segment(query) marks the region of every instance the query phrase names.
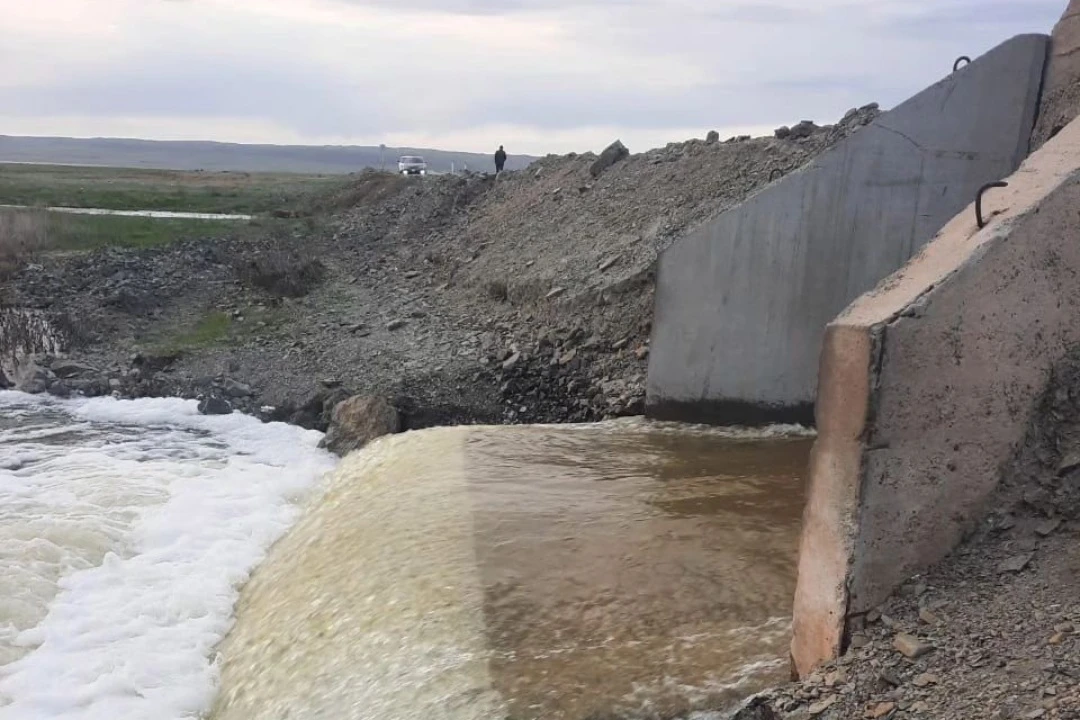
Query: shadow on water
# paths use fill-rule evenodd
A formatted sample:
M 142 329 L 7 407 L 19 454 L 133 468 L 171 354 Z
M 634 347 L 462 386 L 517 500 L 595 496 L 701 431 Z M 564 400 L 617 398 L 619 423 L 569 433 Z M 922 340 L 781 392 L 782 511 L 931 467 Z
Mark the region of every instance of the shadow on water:
M 658 432 L 639 427 L 610 432 L 597 429 L 510 428 L 472 435 L 465 458 L 477 538 L 477 557 L 485 593 L 484 616 L 493 653 L 492 679 L 512 718 L 664 718 L 694 710 L 722 708 L 758 688 L 785 678 L 790 606 L 794 588 L 795 557 L 809 440 L 739 441 L 719 438 L 708 432 Z

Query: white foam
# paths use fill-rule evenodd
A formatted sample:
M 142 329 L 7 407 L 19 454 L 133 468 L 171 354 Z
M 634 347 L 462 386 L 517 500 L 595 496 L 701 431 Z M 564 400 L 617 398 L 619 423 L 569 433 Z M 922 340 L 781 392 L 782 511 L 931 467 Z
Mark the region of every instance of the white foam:
M 0 592 L 0 637 L 0 651 L 19 658 L 0 668 L 0 720 L 169 720 L 195 717 L 208 708 L 216 688 L 217 670 L 210 657 L 230 625 L 239 587 L 273 541 L 296 519 L 296 503 L 335 462 L 332 456 L 316 448 L 321 434 L 277 423 L 265 424 L 244 415 L 199 416 L 194 402 L 171 399 L 120 401 L 109 398 L 58 401 L 0 392 L 0 419 L 18 416 L 38 418 L 0 432 Z

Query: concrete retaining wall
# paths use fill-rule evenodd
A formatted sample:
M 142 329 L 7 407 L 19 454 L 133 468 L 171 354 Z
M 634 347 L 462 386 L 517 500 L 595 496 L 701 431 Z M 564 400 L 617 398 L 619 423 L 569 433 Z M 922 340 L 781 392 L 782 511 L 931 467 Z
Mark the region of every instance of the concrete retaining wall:
M 1012 39 L 888 113 L 807 165 L 709 222 L 666 251 L 660 259 L 648 387 L 648 414 L 657 418 L 727 423 L 752 423 L 782 420 L 811 421 L 822 329 L 849 302 L 909 259 L 947 220 L 971 201 L 978 187 L 1012 173 L 1026 155 L 1047 49 L 1047 37 L 1027 34 Z
M 812 456 L 794 612 L 793 659 L 800 674 L 841 652 L 849 619 L 872 609 L 905 580 L 943 558 L 985 513 L 985 505 L 1000 480 L 1002 467 L 1019 446 L 1054 365 L 1080 343 L 1080 121 L 1075 121 L 1024 163 L 1005 188 L 988 191 L 984 202 L 987 213 L 999 212 L 981 232 L 976 226 L 973 206 L 962 211 L 908 266 L 856 301 L 826 329 L 821 365 L 817 413 L 819 436 Z

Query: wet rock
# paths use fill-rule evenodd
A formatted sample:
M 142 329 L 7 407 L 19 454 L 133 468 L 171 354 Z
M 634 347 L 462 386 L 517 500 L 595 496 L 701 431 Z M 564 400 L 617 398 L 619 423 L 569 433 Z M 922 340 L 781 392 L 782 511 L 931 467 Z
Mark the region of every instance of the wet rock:
M 68 360 L 54 361 L 51 366 L 51 370 L 58 378 L 66 380 L 81 377 L 88 375 L 95 375 L 99 372 L 97 369 L 85 364 Z
M 225 399 L 215 396 L 207 396 L 200 401 L 198 405 L 198 413 L 205 415 L 227 415 L 232 413 L 233 409 L 231 404 Z
M 339 403 L 332 411 L 329 429 L 320 446 L 342 456 L 359 449 L 378 437 L 399 432 L 401 427 L 401 420 L 397 409 L 380 397 L 359 395 Z
M 284 405 L 275 409 L 270 418 L 279 421 L 284 421 L 308 429 L 313 429 L 324 431 L 329 427 L 332 411 L 335 405 L 351 397 L 351 393 L 340 387 L 332 388 L 323 387 L 298 404 Z
M 64 383 L 60 381 L 55 381 L 48 386 L 47 393 L 55 397 L 62 398 L 66 398 L 70 397 L 72 393 L 70 388 Z
M 72 380 L 67 383 L 72 391 L 83 395 L 87 397 L 99 397 L 108 394 L 110 390 L 108 382 L 103 376 L 85 378 Z
M 19 370 L 14 382 L 15 389 L 29 394 L 40 394 L 46 391 L 50 382 L 54 377 L 50 371 L 34 362 L 28 362 Z
M 893 647 L 904 656 L 912 659 L 916 659 L 926 655 L 933 651 L 934 647 L 914 636 L 907 633 L 900 633 L 893 639 Z
M 629 151 L 626 147 L 620 140 L 616 140 L 604 150 L 590 168 L 590 173 L 593 177 L 597 177 L 612 166 L 629 156 Z
M 317 396 L 320 406 L 320 410 L 318 416 L 318 420 L 314 427 L 324 431 L 328 429 L 332 421 L 333 410 L 341 403 L 352 397 L 351 393 L 343 387 L 335 387 L 320 392 Z
M 235 398 L 251 397 L 254 393 L 251 387 L 245 384 L 232 379 L 226 379 L 223 385 L 223 390 L 227 396 Z
M 730 720 L 781 720 L 781 715 L 774 710 L 770 701 L 766 698 L 759 696 L 755 696 L 746 701 L 734 714 Z

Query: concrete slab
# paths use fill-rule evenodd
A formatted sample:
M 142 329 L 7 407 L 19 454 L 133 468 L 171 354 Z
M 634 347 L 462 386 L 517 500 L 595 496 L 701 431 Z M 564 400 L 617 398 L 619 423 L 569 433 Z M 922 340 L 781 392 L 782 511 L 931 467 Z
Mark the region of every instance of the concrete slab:
M 989 225 L 978 230 L 972 205 L 951 221 L 908 265 L 854 302 L 825 330 L 817 411 L 819 435 L 811 460 L 809 495 L 804 517 L 794 615 L 793 660 L 801 675 L 842 651 L 850 619 L 871 610 L 906 579 L 942 559 L 985 512 L 985 503 L 1000 481 L 1001 469 L 1021 441 L 1052 368 L 1080 338 L 1080 125 L 1076 120 L 1024 163 L 1005 188 L 988 191 L 983 202 Z
M 1026 155 L 1047 49 L 1046 35 L 1023 35 L 1010 40 L 884 115 L 798 172 L 786 176 L 737 207 L 723 213 L 667 250 L 660 258 L 648 385 L 648 414 L 657 418 L 724 423 L 811 422 L 822 329 L 846 304 L 907 261 L 947 220 L 971 201 L 978 187 L 1012 173 Z

